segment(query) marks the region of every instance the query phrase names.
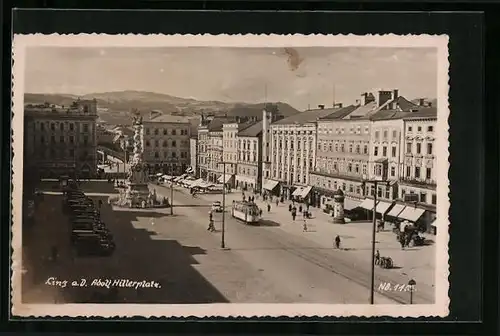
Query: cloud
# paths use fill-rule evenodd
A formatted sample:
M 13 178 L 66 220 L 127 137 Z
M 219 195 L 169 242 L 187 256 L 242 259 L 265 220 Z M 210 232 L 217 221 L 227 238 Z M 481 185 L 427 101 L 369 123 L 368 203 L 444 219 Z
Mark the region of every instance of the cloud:
M 264 87 L 267 82 L 269 100 L 284 101 L 300 109 L 332 101 L 334 85 L 336 100 L 347 104 L 354 103 L 361 92 L 376 87 L 399 88 L 402 95 L 412 98 L 419 96 L 436 97 L 437 51 L 427 48 L 291 48 L 287 50 L 275 48 L 62 48 L 45 48 L 31 48 L 28 52 L 26 67 L 26 91 L 31 92 L 59 92 L 64 89 L 66 93 L 84 93 L 125 90 L 144 90 L 184 97 L 194 96 L 202 100 L 240 101 L 259 102 L 264 100 Z

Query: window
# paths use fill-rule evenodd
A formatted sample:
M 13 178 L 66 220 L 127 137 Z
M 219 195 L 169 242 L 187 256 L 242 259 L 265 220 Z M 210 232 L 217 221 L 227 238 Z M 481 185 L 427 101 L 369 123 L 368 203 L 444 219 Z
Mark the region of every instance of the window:
M 155 140 L 154 144 L 155 142 L 155 147 L 158 147 L 159 146 L 159 142 L 160 141 L 156 140 Z M 156 129 L 155 131 L 157 131 Z
M 345 151 L 344 146 L 344 144 L 341 144 L 341 152 L 344 152 Z
M 409 142 L 407 144 L 407 150 L 406 152 L 411 154 L 412 150 L 412 144 L 413 143 Z
M 392 157 L 396 157 L 396 148 L 394 145 L 391 149 L 392 152 L 391 153 Z
M 159 129 L 154 129 L 154 135 L 158 135 L 159 133 Z M 155 152 L 155 158 L 156 156 L 157 152 L 156 154 Z
M 406 194 L 406 190 L 405 189 L 401 189 L 401 193 L 403 200 L 404 198 L 404 197 Z
M 171 134 L 174 135 L 176 135 L 176 131 L 177 130 L 173 129 Z
M 54 131 L 55 129 L 55 125 L 56 124 L 52 123 L 50 125 L 51 130 Z
M 406 169 L 406 177 L 411 177 L 411 167 L 407 166 Z
M 60 143 L 64 143 L 64 136 L 60 136 Z
M 376 131 L 375 134 L 375 139 L 378 140 L 379 138 L 379 131 Z
M 69 126 L 70 131 L 73 131 L 74 129 L 74 124 L 72 123 L 70 123 Z M 43 130 L 43 127 L 42 128 Z
M 377 195 L 378 197 L 382 197 L 382 189 L 383 188 L 379 187 L 377 189 Z
M 146 135 L 150 135 L 150 129 L 148 128 L 146 128 Z
M 429 132 L 433 132 L 433 126 L 428 126 L 427 131 Z
M 359 164 L 356 164 L 355 167 L 355 173 L 359 174 Z
M 417 143 L 416 146 L 416 150 L 417 154 L 421 154 L 421 143 Z
M 432 155 L 433 146 L 432 143 L 428 143 L 427 146 L 427 153 L 428 155 Z
M 412 128 L 410 125 L 408 128 L 408 132 L 412 132 Z
M 42 123 L 40 125 L 41 130 L 43 131 L 45 129 L 45 125 L 46 124 Z M 70 124 L 70 126 L 72 125 L 74 124 Z M 72 128 L 71 129 L 72 131 Z
M 363 152 L 363 154 L 368 154 L 368 145 L 364 145 Z
M 349 144 L 349 153 L 352 153 L 353 145 L 351 144 Z
M 376 145 L 374 148 L 374 156 L 378 156 L 378 148 Z
M 418 126 L 417 131 L 420 132 L 422 131 L 422 127 L 420 126 Z
M 384 139 L 387 139 L 388 133 L 388 131 L 384 131 L 383 134 Z
M 386 199 L 390 199 L 390 188 L 386 188 L 385 191 L 385 197 Z
M 52 135 L 51 138 L 51 143 L 55 143 L 56 141 L 55 140 L 55 136 Z
M 395 175 L 395 167 L 391 167 L 391 177 L 394 177 Z
M 348 172 L 352 172 L 352 165 L 350 162 L 348 165 Z
M 162 147 L 167 147 L 167 142 L 165 139 L 162 144 L 164 146 Z
M 64 124 L 62 123 L 60 123 L 60 131 L 64 131 Z
M 385 146 L 383 146 L 383 154 L 382 154 L 385 158 L 387 155 L 387 147 Z
M 150 145 L 150 141 L 148 140 L 146 140 L 146 146 L 149 147 Z
M 155 158 L 159 158 L 159 153 L 158 152 L 154 152 L 154 156 Z
M 85 145 L 89 144 L 88 143 L 88 136 L 84 136 L 83 139 L 84 146 Z
M 397 131 L 395 130 L 393 130 L 392 135 L 393 138 L 397 138 Z
M 420 195 L 420 202 L 422 203 L 426 203 L 426 193 L 421 192 Z
M 83 132 L 88 132 L 89 130 L 89 125 L 87 124 L 83 124 Z
M 163 129 L 163 135 L 167 135 L 167 129 Z
M 356 145 L 356 154 L 360 154 L 360 146 L 358 145 Z
M 176 147 L 176 142 L 174 139 L 172 142 L 172 147 Z M 175 130 L 171 131 L 174 132 L 175 132 Z
M 415 167 L 415 178 L 418 178 L 416 179 L 420 178 L 420 167 Z
M 432 175 L 431 172 L 431 168 L 426 168 L 426 179 L 430 180 Z
M 431 201 L 431 202 L 434 206 L 435 204 L 436 206 L 437 200 L 436 194 L 432 194 Z
M 40 137 L 40 143 L 43 144 L 45 143 L 45 139 L 43 135 Z

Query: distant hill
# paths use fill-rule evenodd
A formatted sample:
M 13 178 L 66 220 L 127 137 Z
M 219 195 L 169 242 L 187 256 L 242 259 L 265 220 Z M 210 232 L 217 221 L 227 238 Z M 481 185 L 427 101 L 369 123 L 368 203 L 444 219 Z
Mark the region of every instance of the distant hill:
M 126 124 L 130 123 L 130 112 L 136 108 L 143 115 L 149 114 L 153 110 L 157 110 L 164 114 L 173 114 L 189 116 L 198 116 L 204 113 L 209 113 L 217 115 L 260 115 L 265 104 L 231 103 L 216 101 L 201 101 L 189 98 L 182 98 L 169 95 L 151 92 L 137 91 L 120 91 L 116 92 L 110 92 L 96 93 L 80 96 L 68 94 L 45 94 L 25 93 L 25 103 L 37 104 L 47 102 L 51 104 L 68 106 L 76 99 L 96 99 L 99 110 L 99 118 L 104 121 L 110 124 Z M 277 102 L 277 105 L 281 113 L 287 116 L 300 112 L 286 103 Z

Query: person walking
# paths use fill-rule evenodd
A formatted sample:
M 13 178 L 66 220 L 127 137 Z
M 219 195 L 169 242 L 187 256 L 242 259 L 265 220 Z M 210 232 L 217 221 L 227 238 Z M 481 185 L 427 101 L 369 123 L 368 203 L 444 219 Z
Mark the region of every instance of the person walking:
M 293 210 L 291 214 L 292 216 L 292 220 L 295 221 L 296 217 L 296 212 L 294 211 Z
M 276 206 L 278 206 L 279 202 L 279 200 L 277 198 L 275 204 L 276 202 Z
M 268 212 L 269 213 L 271 209 L 271 206 L 268 202 L 267 206 L 267 210 Z
M 303 232 L 307 232 L 308 231 L 307 222 L 305 218 L 304 217 L 303 224 Z
M 335 245 L 337 249 L 340 249 L 341 239 L 339 235 L 338 234 L 335 238 Z

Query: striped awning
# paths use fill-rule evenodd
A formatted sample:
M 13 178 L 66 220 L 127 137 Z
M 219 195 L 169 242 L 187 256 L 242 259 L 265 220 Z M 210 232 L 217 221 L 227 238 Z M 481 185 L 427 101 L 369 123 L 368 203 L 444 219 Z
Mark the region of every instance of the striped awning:
M 381 214 L 385 214 L 390 207 L 391 207 L 392 203 L 387 202 L 383 201 L 379 201 L 381 202 L 377 203 L 376 210 L 377 213 Z
M 404 219 L 414 222 L 415 222 L 422 216 L 425 211 L 426 210 L 418 208 L 410 207 L 406 207 L 399 215 L 398 217 Z
M 388 214 L 389 216 L 397 218 L 401 212 L 405 209 L 405 206 L 401 204 L 396 204 L 389 212 Z
M 367 198 L 358 206 L 360 207 L 367 210 L 373 210 L 374 206 L 374 199 Z
M 263 186 L 262 188 L 266 190 L 271 191 L 279 184 L 279 182 L 274 180 L 268 180 Z
M 345 199 L 344 197 L 344 210 L 348 210 L 349 211 L 359 207 L 361 203 L 361 201 L 359 200 L 351 199 L 346 197 Z

